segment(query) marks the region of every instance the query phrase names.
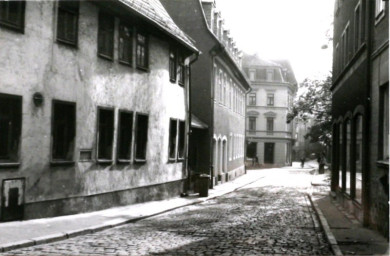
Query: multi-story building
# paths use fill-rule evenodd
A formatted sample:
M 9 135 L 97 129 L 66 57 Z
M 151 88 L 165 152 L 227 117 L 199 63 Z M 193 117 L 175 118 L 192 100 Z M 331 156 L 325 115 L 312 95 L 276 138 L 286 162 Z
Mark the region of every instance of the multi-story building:
M 198 52 L 194 45 L 172 20 L 158 0 L 116 0 L 112 1 L 0 1 L 0 142 L 1 220 L 26 219 L 70 214 L 180 195 L 187 175 L 184 162 L 186 155 L 186 121 L 188 117 L 188 63 Z
M 210 173 L 214 184 L 232 179 L 245 173 L 244 158 L 245 124 L 245 94 L 250 88 L 249 84 L 241 70 L 241 55 L 227 29 L 223 26 L 224 22 L 214 0 L 201 1 L 197 0 L 162 0 L 163 4 L 179 27 L 195 41 L 196 46 L 202 53 L 196 62 L 191 67 L 191 89 L 190 93 L 191 105 L 191 112 L 194 120 L 200 121 L 203 125 L 193 125 L 190 137 L 189 167 L 196 173 Z
M 388 237 L 389 227 L 389 187 L 388 183 L 389 177 L 389 69 L 388 61 L 389 53 L 388 49 L 389 37 L 389 6 L 387 1 L 377 0 L 355 0 L 347 1 L 337 0 L 335 4 L 333 45 L 334 45 L 332 99 L 333 137 L 332 190 L 336 193 L 338 200 L 365 225 L 378 230 L 384 235 Z
M 297 82 L 291 66 L 288 61 L 270 61 L 261 59 L 256 55 L 244 55 L 243 62 L 243 68 L 250 79 L 252 90 L 247 96 L 247 121 L 246 132 L 247 158 L 257 158 L 259 165 L 276 166 L 292 165 L 292 148 L 294 140 L 294 122 L 287 123 L 287 115 L 289 110 L 292 106 L 297 90 Z

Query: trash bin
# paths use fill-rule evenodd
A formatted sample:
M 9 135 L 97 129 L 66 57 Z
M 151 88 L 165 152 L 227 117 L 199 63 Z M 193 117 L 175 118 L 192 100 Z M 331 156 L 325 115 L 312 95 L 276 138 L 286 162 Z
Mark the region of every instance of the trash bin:
M 210 176 L 206 174 L 201 174 L 199 177 L 199 196 L 202 197 L 208 197 L 208 192 L 209 186 Z

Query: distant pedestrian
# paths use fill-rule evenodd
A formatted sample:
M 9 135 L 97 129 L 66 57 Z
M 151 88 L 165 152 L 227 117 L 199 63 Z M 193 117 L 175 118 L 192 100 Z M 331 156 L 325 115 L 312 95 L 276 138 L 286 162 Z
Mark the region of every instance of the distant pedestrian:
M 301 168 L 304 168 L 305 161 L 305 157 L 301 157 L 300 161 L 301 159 Z
M 324 172 L 325 163 L 325 159 L 324 155 L 319 155 L 317 159 L 317 161 L 319 165 L 319 174 L 323 174 Z

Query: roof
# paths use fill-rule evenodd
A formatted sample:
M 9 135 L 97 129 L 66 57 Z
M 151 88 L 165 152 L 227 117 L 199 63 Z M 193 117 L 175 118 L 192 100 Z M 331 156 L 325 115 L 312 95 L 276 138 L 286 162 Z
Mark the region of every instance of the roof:
M 297 84 L 297 81 L 294 72 L 290 63 L 288 60 L 272 60 L 275 62 L 279 64 L 282 68 L 286 69 L 286 80 L 292 84 Z
M 243 56 L 242 63 L 243 61 L 243 66 L 258 66 L 277 67 L 281 67 L 281 65 L 273 61 L 268 60 L 261 58 L 256 54 L 251 55 L 247 54 L 244 54 Z
M 152 22 L 163 30 L 183 43 L 192 50 L 197 52 L 198 50 L 192 42 L 187 36 L 176 24 L 169 15 L 165 9 L 162 5 L 159 0 L 117 0 L 124 4 L 143 16 Z

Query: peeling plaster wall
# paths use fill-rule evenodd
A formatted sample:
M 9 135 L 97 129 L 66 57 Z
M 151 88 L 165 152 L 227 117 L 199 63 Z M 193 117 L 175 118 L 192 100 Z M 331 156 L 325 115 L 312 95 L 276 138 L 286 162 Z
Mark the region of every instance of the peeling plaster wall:
M 0 93 L 5 93 L 23 96 L 22 117 L 22 129 L 19 168 L 0 169 L 0 179 L 19 177 L 26 177 L 25 203 L 32 203 L 41 201 L 98 194 L 179 180 L 185 178 L 182 168 L 182 163 L 168 163 L 169 117 L 185 120 L 185 93 L 183 88 L 169 81 L 168 62 L 169 44 L 151 35 L 149 41 L 149 73 L 119 64 L 117 60 L 118 32 L 119 20 L 116 18 L 114 62 L 97 57 L 97 35 L 98 7 L 88 2 L 80 2 L 78 49 L 55 43 L 56 17 L 56 2 L 49 1 L 39 2 L 28 1 L 26 4 L 25 31 L 24 35 L 0 27 L 0 72 L 2 76 L 0 82 Z M 110 107 L 115 108 L 115 119 L 113 159 L 116 159 L 116 148 L 118 109 L 144 113 L 149 115 L 148 137 L 146 163 L 141 165 L 116 165 L 114 160 L 113 165 L 96 165 L 96 154 L 97 106 Z M 76 143 L 74 155 L 75 164 L 68 166 L 50 166 L 51 124 L 52 99 L 76 102 Z M 92 149 L 92 162 L 79 162 L 80 149 Z M 36 92 L 41 92 L 44 97 L 43 107 L 35 107 L 32 101 L 32 95 Z

